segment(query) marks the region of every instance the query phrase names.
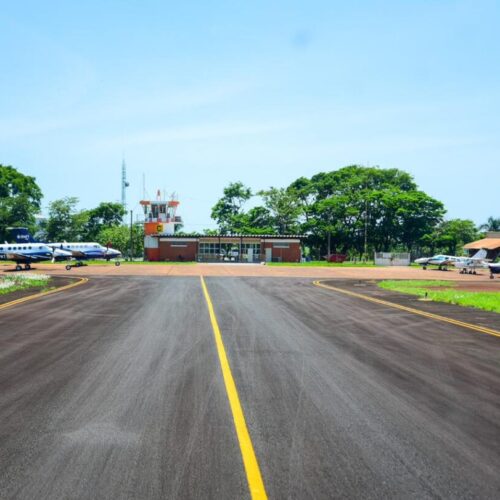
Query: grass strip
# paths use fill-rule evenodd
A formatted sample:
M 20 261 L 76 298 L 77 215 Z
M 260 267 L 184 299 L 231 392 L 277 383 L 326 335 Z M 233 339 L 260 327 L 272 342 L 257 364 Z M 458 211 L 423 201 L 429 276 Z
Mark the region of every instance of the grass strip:
M 46 287 L 50 280 L 50 276 L 39 274 L 22 272 L 24 273 L 14 273 L 7 276 L 0 276 L 0 295 L 4 295 L 21 290 L 39 287 Z
M 422 297 L 426 296 L 433 301 L 449 303 L 457 305 L 476 308 L 478 309 L 500 313 L 500 292 L 479 292 L 464 290 L 456 288 L 457 284 L 449 281 L 415 280 L 388 280 L 377 283 L 379 287 L 388 290 Z

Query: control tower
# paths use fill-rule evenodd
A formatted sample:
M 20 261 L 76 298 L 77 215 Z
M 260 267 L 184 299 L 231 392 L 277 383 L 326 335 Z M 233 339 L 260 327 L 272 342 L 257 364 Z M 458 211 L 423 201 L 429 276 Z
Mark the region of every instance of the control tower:
M 176 215 L 177 209 L 180 204 L 175 193 L 171 195 L 170 200 L 162 200 L 160 190 L 158 190 L 156 200 L 141 200 L 140 203 L 144 211 L 144 232 L 146 236 L 158 234 L 168 235 L 172 235 L 176 232 L 176 227 L 182 225 L 182 218 Z

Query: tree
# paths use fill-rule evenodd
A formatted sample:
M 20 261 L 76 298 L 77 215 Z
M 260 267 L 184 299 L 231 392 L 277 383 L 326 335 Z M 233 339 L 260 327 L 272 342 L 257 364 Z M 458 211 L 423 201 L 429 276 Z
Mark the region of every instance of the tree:
M 304 216 L 300 231 L 309 234 L 309 244 L 319 247 L 318 255 L 326 251 L 327 238 L 331 235 L 333 250 L 345 253 L 354 250 L 359 254 L 374 251 L 382 251 L 400 247 L 412 249 L 418 245 L 421 238 L 432 231 L 444 214 L 444 207 L 440 202 L 419 191 L 411 175 L 398 169 L 384 169 L 351 165 L 335 171 L 316 174 L 310 180 L 303 178 L 298 179 L 286 189 L 296 194 Z
M 396 206 L 395 213 L 398 225 L 397 230 L 398 235 L 401 242 L 408 251 L 411 251 L 432 228 L 439 224 L 445 212 L 443 204 L 424 193 L 425 192 L 415 190 L 396 194 L 392 203 Z
M 460 250 L 464 245 L 479 238 L 479 233 L 473 221 L 460 219 L 450 219 L 452 220 L 443 221 L 434 231 L 431 238 L 432 239 L 433 253 L 436 249 L 450 255 L 455 255 L 458 253 L 462 253 Z
M 119 226 L 111 226 L 102 228 L 97 238 L 97 241 L 104 246 L 109 245 L 115 249 L 119 250 L 124 255 L 130 256 L 130 227 L 125 225 L 121 225 Z M 132 227 L 132 257 L 136 257 L 143 256 L 144 250 L 144 231 L 142 225 L 134 224 Z
M 5 166 L 0 163 L 0 241 L 5 241 L 8 237 L 7 227 L 27 227 L 34 232 L 35 224 L 35 216 L 40 210 L 42 197 L 42 193 L 34 177 L 24 175 L 11 166 Z
M 282 235 L 296 231 L 299 217 L 301 210 L 298 197 L 294 191 L 282 188 L 271 187 L 267 190 L 263 190 L 258 193 L 263 198 L 265 206 L 268 212 L 268 216 L 275 232 Z
M 260 206 L 251 208 L 246 215 L 246 224 L 242 232 L 246 234 L 275 234 L 273 219 L 271 214 L 268 208 Z
M 479 229 L 483 231 L 500 231 L 500 218 L 495 218 L 492 216 L 490 216 L 485 224 L 482 224 Z
M 87 211 L 87 221 L 84 230 L 85 233 L 83 239 L 91 241 L 95 240 L 102 229 L 121 225 L 123 221 L 126 211 L 121 203 L 109 202 L 102 202 L 95 208 Z
M 287 191 L 293 195 L 299 209 L 299 215 L 301 215 L 306 223 L 308 222 L 312 205 L 315 200 L 315 187 L 312 181 L 304 177 L 301 177 L 288 186 Z
M 49 206 L 49 214 L 48 219 L 44 226 L 45 238 L 49 241 L 53 242 L 60 241 L 81 241 L 84 230 L 88 222 L 88 213 L 84 211 L 80 212 L 76 212 L 76 206 L 78 202 L 78 198 L 74 197 L 65 197 L 51 202 Z
M 252 194 L 251 189 L 245 186 L 240 182 L 235 182 L 228 185 L 223 191 L 223 197 L 216 203 L 212 209 L 211 217 L 216 221 L 222 234 L 231 233 L 239 233 L 246 225 L 247 220 L 243 211 L 243 205 L 251 198 Z

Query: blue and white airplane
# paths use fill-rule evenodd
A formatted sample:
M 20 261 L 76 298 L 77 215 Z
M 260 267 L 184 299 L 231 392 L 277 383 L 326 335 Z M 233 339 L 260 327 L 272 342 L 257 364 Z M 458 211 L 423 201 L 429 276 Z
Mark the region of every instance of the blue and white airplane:
M 48 246 L 55 250 L 70 252 L 72 256 L 77 261 L 76 266 L 79 267 L 83 265 L 82 261 L 86 260 L 103 259 L 107 261 L 121 257 L 121 252 L 115 249 L 101 245 L 101 244 L 93 242 L 63 242 L 61 243 L 47 243 Z M 72 266 L 68 264 L 65 269 L 70 270 Z M 116 266 L 120 266 L 120 261 L 115 261 Z
M 104 246 L 95 242 L 57 242 L 53 243 L 45 243 L 53 252 L 61 252 L 75 259 L 77 268 L 85 264 L 81 261 L 88 260 L 103 259 L 107 261 L 121 257 L 121 252 L 108 246 Z M 26 228 L 16 228 L 11 231 L 15 236 L 17 241 L 26 241 L 34 242 L 33 238 Z M 69 270 L 74 266 L 67 264 L 65 269 Z M 115 261 L 116 266 L 120 266 L 120 261 Z
M 29 270 L 32 263 L 60 259 L 66 259 L 71 258 L 71 253 L 67 251 L 59 249 L 54 249 L 45 244 L 32 242 L 30 243 L 10 243 L 0 244 L 0 259 L 7 260 L 13 260 L 16 264 L 16 270 L 20 272 L 23 268 L 22 266 L 24 263 L 24 269 Z

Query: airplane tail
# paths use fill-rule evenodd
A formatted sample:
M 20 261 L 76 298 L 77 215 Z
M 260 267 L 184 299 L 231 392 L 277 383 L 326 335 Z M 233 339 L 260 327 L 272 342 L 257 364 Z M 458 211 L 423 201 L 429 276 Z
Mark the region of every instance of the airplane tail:
M 474 254 L 471 258 L 476 259 L 485 259 L 487 256 L 487 250 L 483 249 L 480 249 L 479 251 Z
M 19 227 L 20 228 L 15 227 L 17 228 L 9 228 L 12 238 L 15 238 L 17 244 L 18 243 L 32 243 L 36 242 L 34 238 L 32 236 L 27 228 Z

